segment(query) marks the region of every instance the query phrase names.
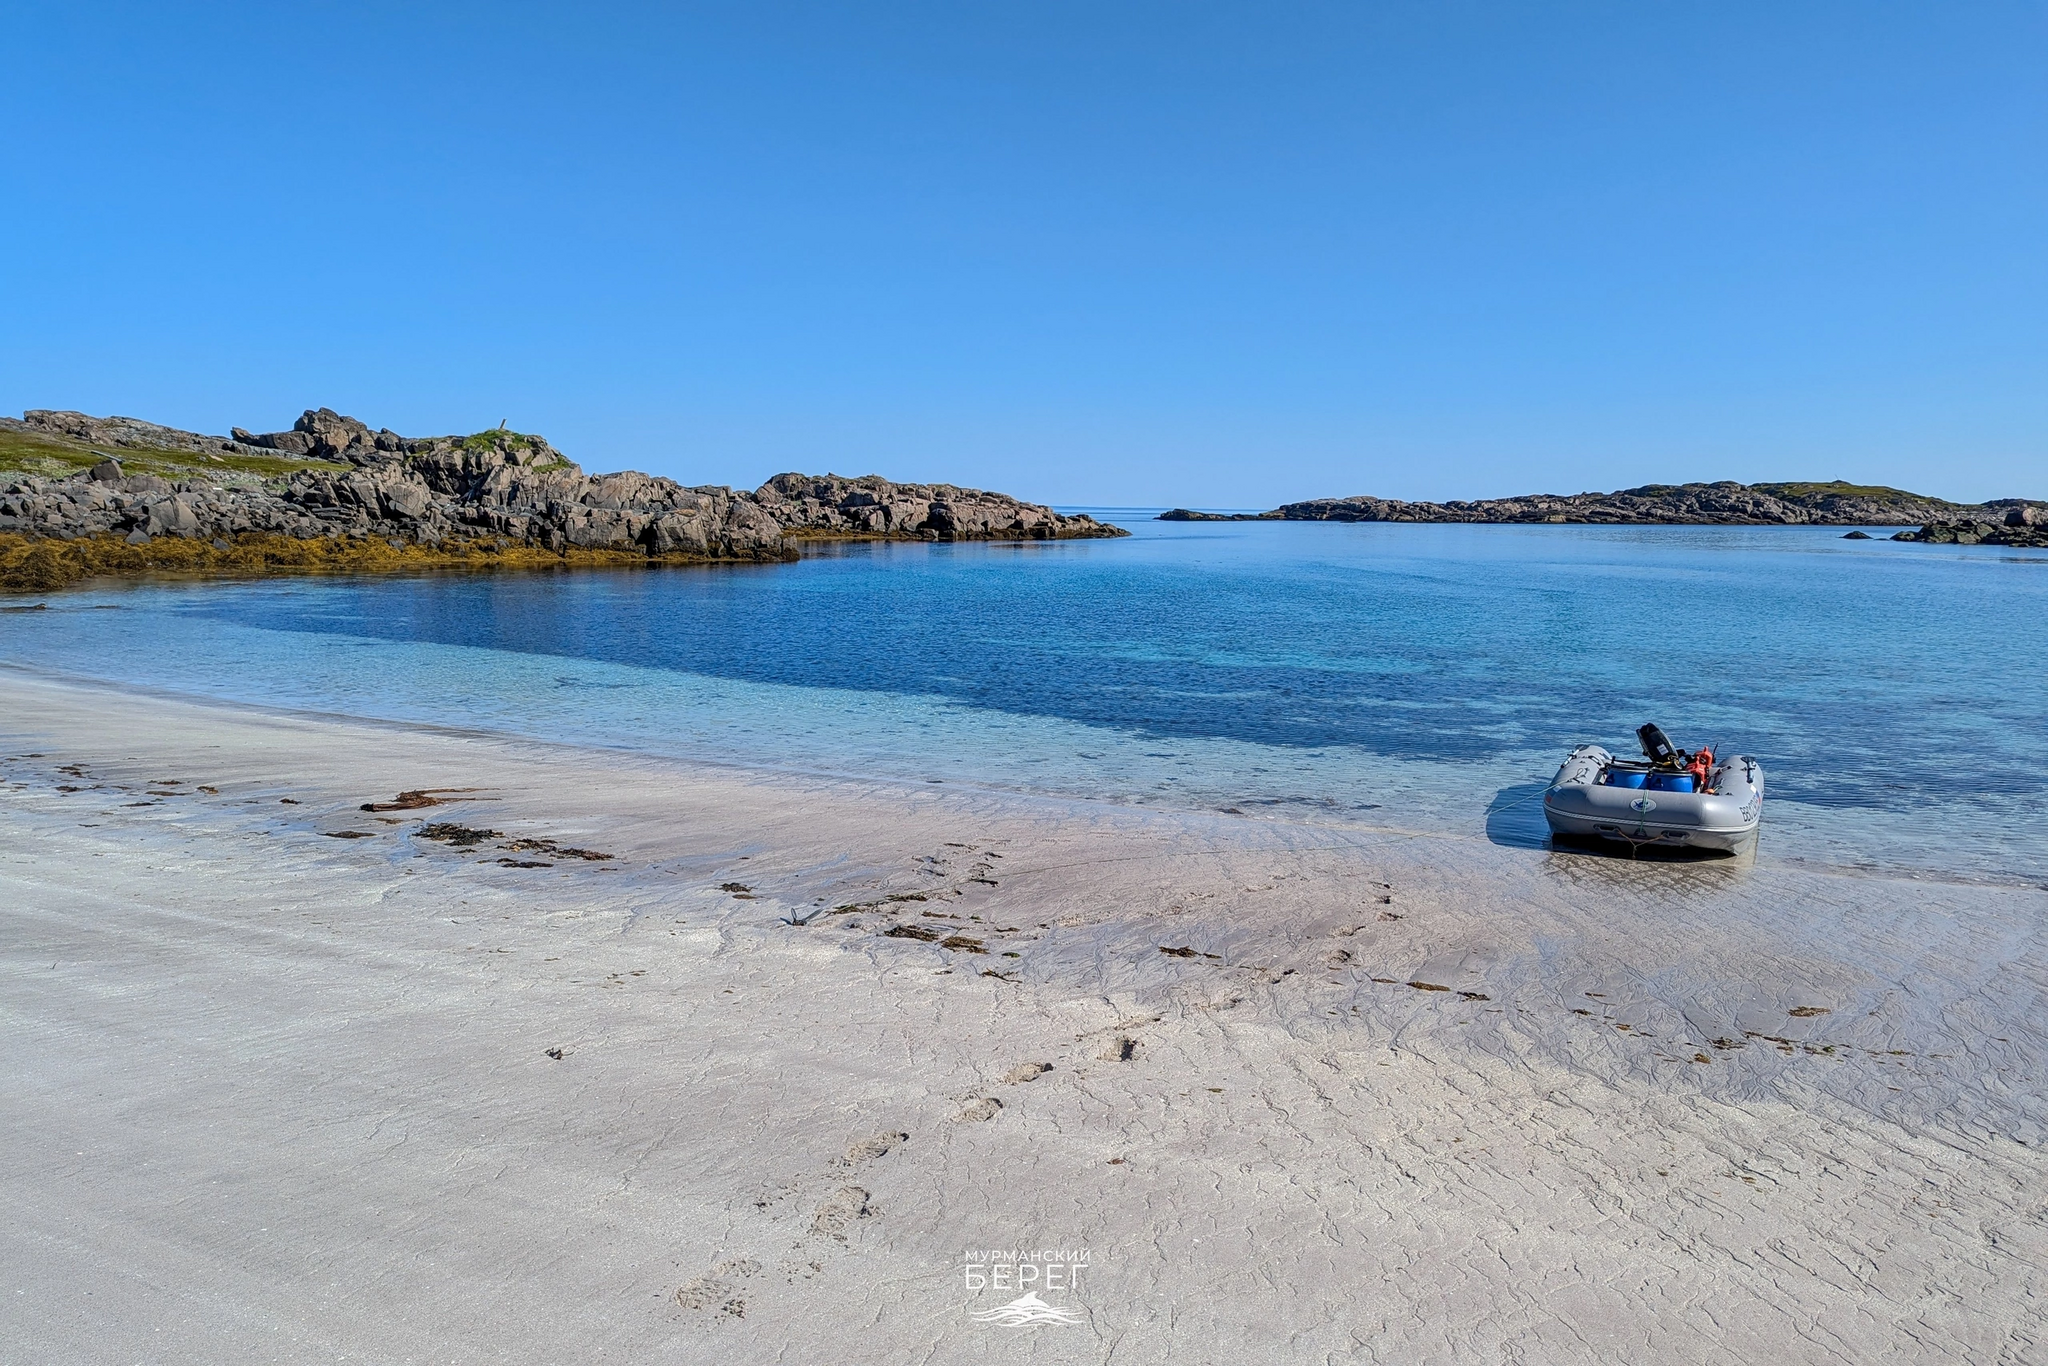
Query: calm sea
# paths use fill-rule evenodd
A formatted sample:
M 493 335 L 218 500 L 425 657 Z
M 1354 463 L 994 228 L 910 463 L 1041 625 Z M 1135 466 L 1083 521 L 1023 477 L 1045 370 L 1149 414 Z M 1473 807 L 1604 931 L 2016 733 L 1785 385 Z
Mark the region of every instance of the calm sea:
M 1589 738 L 1632 752 L 1634 726 L 1655 719 L 1682 745 L 1758 755 L 1769 779 L 1762 858 L 2043 883 L 2048 869 L 2048 554 L 1843 540 L 1838 529 L 1156 523 L 1149 511 L 1091 510 L 1134 530 L 1131 540 L 1014 546 L 857 544 L 825 548 L 787 567 L 106 586 L 52 596 L 48 611 L 0 614 L 0 659 L 19 667 L 279 707 L 448 724 L 724 762 L 1405 829 L 1469 831 L 1508 844 L 1538 844 L 1543 828 L 1534 795 L 1569 747 Z

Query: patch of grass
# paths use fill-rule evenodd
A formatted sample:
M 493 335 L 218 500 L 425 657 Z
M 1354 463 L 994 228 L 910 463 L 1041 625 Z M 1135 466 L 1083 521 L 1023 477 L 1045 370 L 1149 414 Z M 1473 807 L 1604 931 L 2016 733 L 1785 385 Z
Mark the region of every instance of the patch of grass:
M 462 449 L 472 452 L 484 452 L 496 449 L 517 450 L 531 450 L 541 441 L 538 437 L 499 427 L 472 434 L 462 439 L 460 445 Z
M 296 458 L 284 455 L 264 456 L 236 454 L 223 454 L 215 458 L 194 455 L 184 468 L 200 471 L 209 470 L 224 470 L 257 475 L 267 479 L 282 478 L 301 471 L 347 472 L 354 467 L 345 463 Z M 119 456 L 126 470 L 129 458 L 124 454 Z M 175 456 L 183 453 L 165 452 L 164 455 Z
M 0 593 L 47 593 L 89 578 L 161 575 L 207 577 L 263 577 L 302 573 L 390 573 L 444 569 L 499 570 L 641 567 L 714 562 L 687 556 L 650 557 L 640 551 L 568 549 L 558 552 L 523 544 L 499 545 L 494 538 L 395 547 L 377 537 L 323 537 L 303 539 L 264 533 L 244 533 L 223 550 L 208 542 L 164 536 L 136 546 L 113 534 L 67 541 L 0 533 Z M 793 550 L 779 558 L 794 559 Z
M 1916 502 L 1958 507 L 1943 499 L 1886 486 L 1862 486 L 1838 480 L 1825 482 L 1803 481 L 1758 484 L 1751 486 L 1758 491 L 1791 502 L 1806 502 L 1828 497 L 1851 497 L 1883 502 Z
M 22 474 L 62 478 L 90 468 L 111 454 L 128 474 L 151 474 L 171 480 L 201 478 L 228 483 L 227 476 L 239 475 L 259 480 L 281 479 L 302 470 L 343 471 L 351 467 L 342 464 L 296 458 L 286 455 L 207 454 L 185 451 L 115 445 L 93 446 L 50 434 L 0 429 L 0 474 Z

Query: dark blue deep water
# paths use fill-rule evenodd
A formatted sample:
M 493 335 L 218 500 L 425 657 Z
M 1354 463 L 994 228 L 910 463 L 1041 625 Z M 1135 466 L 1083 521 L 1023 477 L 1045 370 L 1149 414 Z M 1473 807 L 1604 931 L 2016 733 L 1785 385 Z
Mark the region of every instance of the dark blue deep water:
M 2048 554 L 1844 540 L 1830 529 L 1354 526 L 1330 524 L 1163 524 L 1111 511 L 1133 539 L 1029 546 L 848 545 L 784 567 L 107 587 L 56 596 L 49 611 L 0 616 L 0 657 L 20 666 L 288 707 L 461 724 L 753 764 L 983 784 L 1149 803 L 1300 812 L 1368 824 L 1479 829 L 1584 738 L 1628 748 L 1635 725 L 1655 718 L 1680 742 L 1757 754 L 1769 774 L 1768 854 L 2032 880 L 2048 875 Z

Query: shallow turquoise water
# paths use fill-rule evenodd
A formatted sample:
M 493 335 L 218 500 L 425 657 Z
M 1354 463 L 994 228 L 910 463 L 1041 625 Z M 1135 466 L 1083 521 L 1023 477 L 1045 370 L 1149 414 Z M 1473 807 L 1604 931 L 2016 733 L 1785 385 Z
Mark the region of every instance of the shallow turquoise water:
M 1512 843 L 1541 837 L 1533 792 L 1571 745 L 1588 738 L 1631 750 L 1633 727 L 1655 718 L 1681 743 L 1759 755 L 1770 779 L 1763 856 L 2048 881 L 2048 555 L 1845 540 L 1829 529 L 1167 524 L 1112 510 L 1131 540 L 1020 546 L 846 545 L 788 566 L 672 571 L 119 586 L 58 594 L 45 612 L 0 614 L 0 657 L 17 666 L 278 706 L 470 726 L 753 765 L 998 786 L 1058 794 L 1425 829 L 1470 829 Z

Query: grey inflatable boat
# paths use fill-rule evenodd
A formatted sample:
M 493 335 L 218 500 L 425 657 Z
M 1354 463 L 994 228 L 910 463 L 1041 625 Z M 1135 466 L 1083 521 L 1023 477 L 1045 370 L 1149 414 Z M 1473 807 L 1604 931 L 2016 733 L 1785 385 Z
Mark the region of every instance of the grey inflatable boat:
M 1718 760 L 1710 747 L 1691 754 L 1676 748 L 1656 725 L 1644 725 L 1637 732 L 1645 758 L 1621 760 L 1599 745 L 1582 744 L 1567 757 L 1542 798 L 1546 817 L 1553 836 L 1618 841 L 1636 848 L 1650 846 L 1736 852 L 1756 837 L 1763 803 L 1763 773 L 1756 760 L 1745 755 Z

